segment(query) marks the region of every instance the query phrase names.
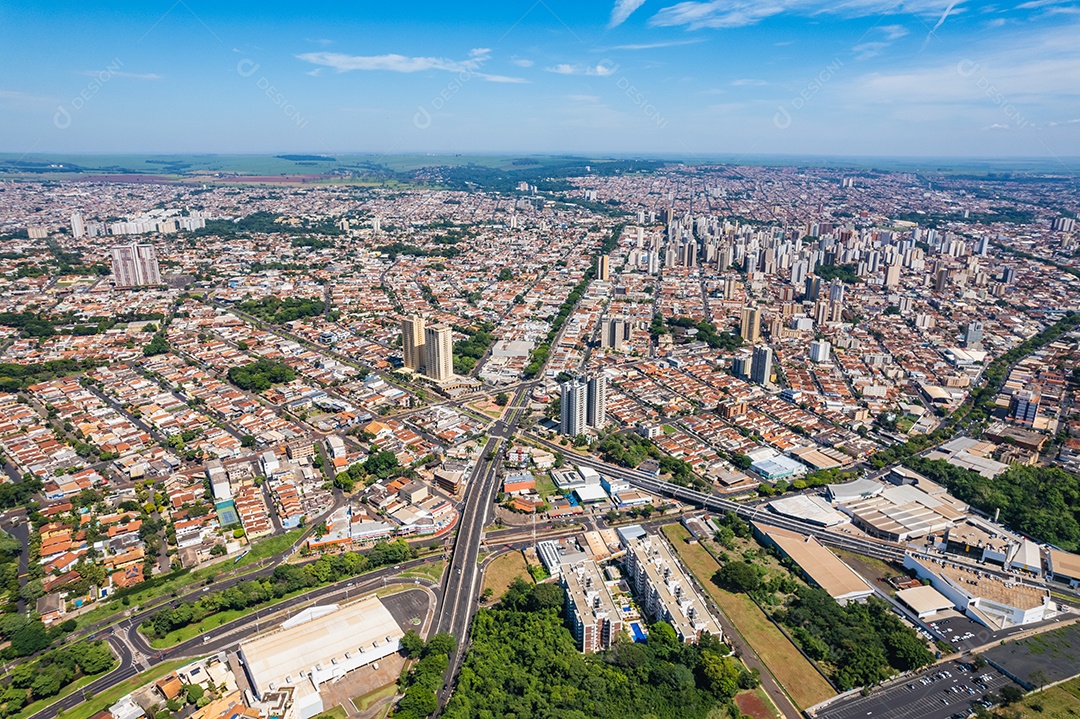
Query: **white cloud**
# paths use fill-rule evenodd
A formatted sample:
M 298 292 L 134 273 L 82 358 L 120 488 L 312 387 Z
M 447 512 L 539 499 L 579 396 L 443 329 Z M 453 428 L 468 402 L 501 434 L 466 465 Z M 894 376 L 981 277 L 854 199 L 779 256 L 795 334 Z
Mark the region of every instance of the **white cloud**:
M 890 42 L 901 38 L 909 34 L 908 29 L 902 25 L 895 24 L 891 25 L 879 26 L 877 29 L 885 34 L 885 39 Z
M 767 86 L 769 83 L 763 80 L 745 78 L 747 79 L 738 79 L 731 82 L 730 85 L 736 87 L 744 87 Z
M 731 28 L 752 25 L 772 16 L 784 13 L 793 13 L 810 16 L 828 14 L 850 17 L 862 17 L 875 15 L 911 13 L 933 17 L 942 11 L 942 0 L 913 0 L 901 4 L 891 0 L 843 0 L 838 3 L 824 3 L 820 0 L 769 0 L 765 2 L 756 2 L 752 0 L 687 0 L 664 8 L 651 18 L 650 23 L 655 26 L 686 26 L 690 29 L 713 28 Z M 948 12 L 953 12 L 958 0 L 948 8 Z
M 164 76 L 154 73 L 133 73 L 108 69 L 103 70 L 94 70 L 80 71 L 80 75 L 95 77 L 101 76 L 116 77 L 144 80 L 161 80 Z
M 643 4 L 645 0 L 616 0 L 615 4 L 613 8 L 608 26 L 612 28 L 616 27 L 624 22 Z
M 516 78 L 478 72 L 482 65 L 491 58 L 491 50 L 487 48 L 476 48 L 469 51 L 468 59 L 460 60 L 437 57 L 416 57 L 393 54 L 366 56 L 360 56 L 331 52 L 315 52 L 296 55 L 299 60 L 335 70 L 339 73 L 354 71 L 384 71 L 404 73 L 431 71 L 462 72 L 473 73 L 485 80 L 501 83 L 515 83 L 528 82 L 522 78 Z
M 637 44 L 627 44 L 614 46 L 609 49 L 618 50 L 631 51 L 646 50 L 663 48 L 696 44 L 704 40 L 700 38 L 697 39 Z
M 516 65 L 520 67 L 526 68 L 531 67 L 535 64 L 533 60 L 525 58 L 520 58 L 515 56 L 511 58 L 511 62 Z
M 327 46 L 333 44 L 332 40 L 324 38 L 306 38 L 306 41 L 315 44 L 322 46 Z
M 579 75 L 604 77 L 612 74 L 616 70 L 613 66 L 600 63 L 594 66 L 590 65 L 576 65 L 565 63 L 561 63 L 544 69 L 548 72 L 563 75 Z

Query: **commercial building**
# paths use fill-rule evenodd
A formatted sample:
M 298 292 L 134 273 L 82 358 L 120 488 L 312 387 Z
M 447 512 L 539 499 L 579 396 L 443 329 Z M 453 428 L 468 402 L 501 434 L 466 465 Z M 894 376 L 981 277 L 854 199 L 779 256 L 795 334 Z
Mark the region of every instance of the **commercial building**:
M 1080 556 L 1055 549 L 1049 549 L 1047 561 L 1048 567 L 1048 576 L 1055 581 L 1066 583 L 1075 588 L 1080 586 Z
M 802 571 L 807 578 L 826 592 L 841 605 L 854 601 L 862 602 L 875 592 L 863 579 L 812 536 L 805 536 L 794 532 L 755 523 L 754 528 L 766 545 L 774 546 L 785 556 L 791 559 Z
M 240 642 L 239 654 L 256 698 L 261 700 L 266 694 L 288 687 L 294 688 L 294 705 L 298 719 L 307 719 L 322 712 L 324 708 L 318 689 L 323 683 L 338 679 L 353 670 L 398 652 L 400 640 L 404 633 L 378 597 L 369 597 L 342 607 L 335 605 L 310 608 L 271 632 Z
M 453 373 L 453 358 L 452 331 L 450 327 L 445 325 L 433 325 L 424 329 L 425 341 L 424 347 L 425 357 L 424 374 L 434 380 L 440 382 L 450 379 Z
M 425 359 L 425 320 L 420 316 L 416 315 L 402 318 L 401 323 L 403 358 L 404 367 L 415 372 L 422 372 Z
M 626 568 L 630 576 L 630 583 L 640 605 L 647 614 L 656 621 L 664 621 L 670 624 L 681 642 L 695 642 L 703 632 L 722 638 L 722 631 L 717 621 L 710 613 L 704 600 L 666 542 L 658 536 L 646 534 L 627 540 Z
M 116 287 L 132 287 L 161 284 L 158 261 L 154 245 L 133 243 L 129 245 L 116 246 L 112 248 L 112 268 Z
M 566 594 L 567 613 L 571 620 L 572 630 L 582 652 L 591 653 L 610 648 L 621 633 L 622 623 L 620 610 L 604 580 L 598 565 L 591 559 L 562 568 L 561 583 Z
M 1033 425 L 1038 415 L 1041 398 L 1038 393 L 1026 390 L 1021 390 L 1012 395 L 1010 403 L 1010 416 L 1012 420 L 1018 423 L 1029 427 Z
M 933 588 L 952 601 L 954 608 L 987 627 L 997 630 L 1044 621 L 1056 615 L 1057 609 L 1047 589 L 1028 585 L 1016 579 L 1003 579 L 966 565 L 957 565 L 945 560 L 935 560 L 906 554 L 903 567 L 914 571 L 918 578 L 928 580 Z

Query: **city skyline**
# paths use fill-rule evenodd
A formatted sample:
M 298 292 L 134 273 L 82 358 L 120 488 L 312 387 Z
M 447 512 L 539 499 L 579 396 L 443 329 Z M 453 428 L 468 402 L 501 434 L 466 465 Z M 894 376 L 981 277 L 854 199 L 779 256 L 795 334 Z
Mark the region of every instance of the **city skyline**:
M 759 5 L 742 2 L 648 2 L 620 0 L 613 4 L 529 3 L 479 6 L 297 10 L 288 6 L 218 8 L 192 1 L 149 7 L 125 2 L 61 4 L 46 18 L 30 5 L 8 7 L 3 40 L 14 58 L 0 87 L 7 128 L 2 151 L 11 153 L 222 152 L 580 152 L 744 156 L 768 154 L 1068 158 L 1080 155 L 1080 116 L 1072 80 L 1080 71 L 1080 53 L 1075 46 L 1077 4 L 1042 0 L 986 8 L 963 2 L 913 2 L 902 6 L 861 0 L 836 7 L 805 1 Z

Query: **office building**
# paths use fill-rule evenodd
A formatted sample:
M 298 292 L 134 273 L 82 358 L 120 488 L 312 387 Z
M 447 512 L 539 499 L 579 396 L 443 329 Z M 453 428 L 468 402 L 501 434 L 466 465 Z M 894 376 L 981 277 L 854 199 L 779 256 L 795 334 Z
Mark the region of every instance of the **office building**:
M 403 361 L 404 367 L 415 372 L 422 372 L 425 359 L 425 320 L 419 314 L 402 318 L 401 323 L 403 355 Z
M 824 340 L 812 341 L 810 347 L 810 358 L 813 362 L 822 363 L 830 362 L 830 353 L 831 347 L 829 342 Z
M 583 653 L 593 653 L 610 648 L 622 632 L 622 621 L 620 609 L 606 584 L 596 561 L 584 560 L 563 569 L 561 573 L 561 583 L 566 595 L 567 613 L 571 621 L 573 633 L 578 642 L 579 648 Z
M 133 243 L 129 245 L 116 246 L 112 248 L 112 267 L 116 287 L 132 287 L 161 284 L 158 262 L 154 245 Z
M 610 258 L 606 255 L 602 255 L 598 257 L 597 264 L 597 279 L 601 281 L 606 282 L 610 280 Z
M 601 327 L 601 348 L 622 351 L 624 343 L 630 339 L 631 326 L 625 317 L 609 317 L 604 320 Z
M 807 276 L 804 284 L 805 288 L 804 293 L 804 299 L 808 301 L 816 301 L 820 295 L 821 285 L 821 281 L 819 277 L 815 276 Z
M 771 382 L 773 355 L 772 349 L 766 346 L 759 346 L 754 348 L 751 364 L 751 381 L 757 384 L 765 385 Z
M 606 377 L 602 372 L 591 377 L 587 381 L 586 416 L 586 425 L 593 429 L 601 429 L 606 423 Z
M 681 642 L 696 642 L 703 632 L 722 639 L 722 631 L 717 621 L 709 612 L 706 604 L 690 578 L 675 559 L 672 550 L 660 536 L 646 534 L 628 539 L 625 563 L 630 576 L 629 582 L 643 611 L 655 621 L 665 621 L 671 625 Z
M 1016 422 L 1023 425 L 1032 426 L 1038 414 L 1041 396 L 1037 393 L 1026 390 L 1022 390 L 1013 394 L 1010 403 L 1010 417 Z
M 435 325 L 424 328 L 425 339 L 424 346 L 425 359 L 424 374 L 435 381 L 440 382 L 450 379 L 453 374 L 453 364 L 452 331 L 450 327 L 445 325 Z
M 742 309 L 740 325 L 740 334 L 743 340 L 747 342 L 754 343 L 760 340 L 761 332 L 761 310 L 755 307 L 747 306 Z
M 965 347 L 975 347 L 981 344 L 983 333 L 983 326 L 981 322 L 976 320 L 971 322 L 966 326 L 964 334 L 964 343 Z
M 574 437 L 584 432 L 586 426 L 587 408 L 587 385 L 579 380 L 575 379 L 562 383 L 561 388 L 560 411 L 560 433 L 567 436 Z
M 76 212 L 71 215 L 70 221 L 71 221 L 72 236 L 77 239 L 86 236 L 86 228 L 84 220 L 80 212 Z

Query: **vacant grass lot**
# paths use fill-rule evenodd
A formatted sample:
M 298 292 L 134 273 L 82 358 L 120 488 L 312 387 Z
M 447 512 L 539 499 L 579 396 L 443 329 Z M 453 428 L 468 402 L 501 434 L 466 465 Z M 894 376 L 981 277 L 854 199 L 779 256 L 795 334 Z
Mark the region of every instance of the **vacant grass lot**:
M 688 544 L 685 540 L 692 535 L 680 524 L 669 524 L 662 529 L 684 562 L 739 633 L 754 650 L 799 708 L 812 706 L 837 693 L 817 670 L 749 597 L 722 589 L 711 580 L 720 565 L 706 549 L 697 543 Z
M 488 566 L 484 573 L 483 584 L 483 589 L 492 589 L 493 594 L 491 599 L 492 603 L 498 600 L 509 587 L 515 578 L 521 577 L 524 581 L 531 583 L 532 579 L 523 556 L 520 552 L 515 551 L 504 554 L 494 559 Z
M 1019 719 L 1033 719 L 1037 717 L 1044 719 L 1069 719 L 1080 716 L 1080 677 L 1026 697 L 1021 703 L 1013 706 L 1019 710 Z

